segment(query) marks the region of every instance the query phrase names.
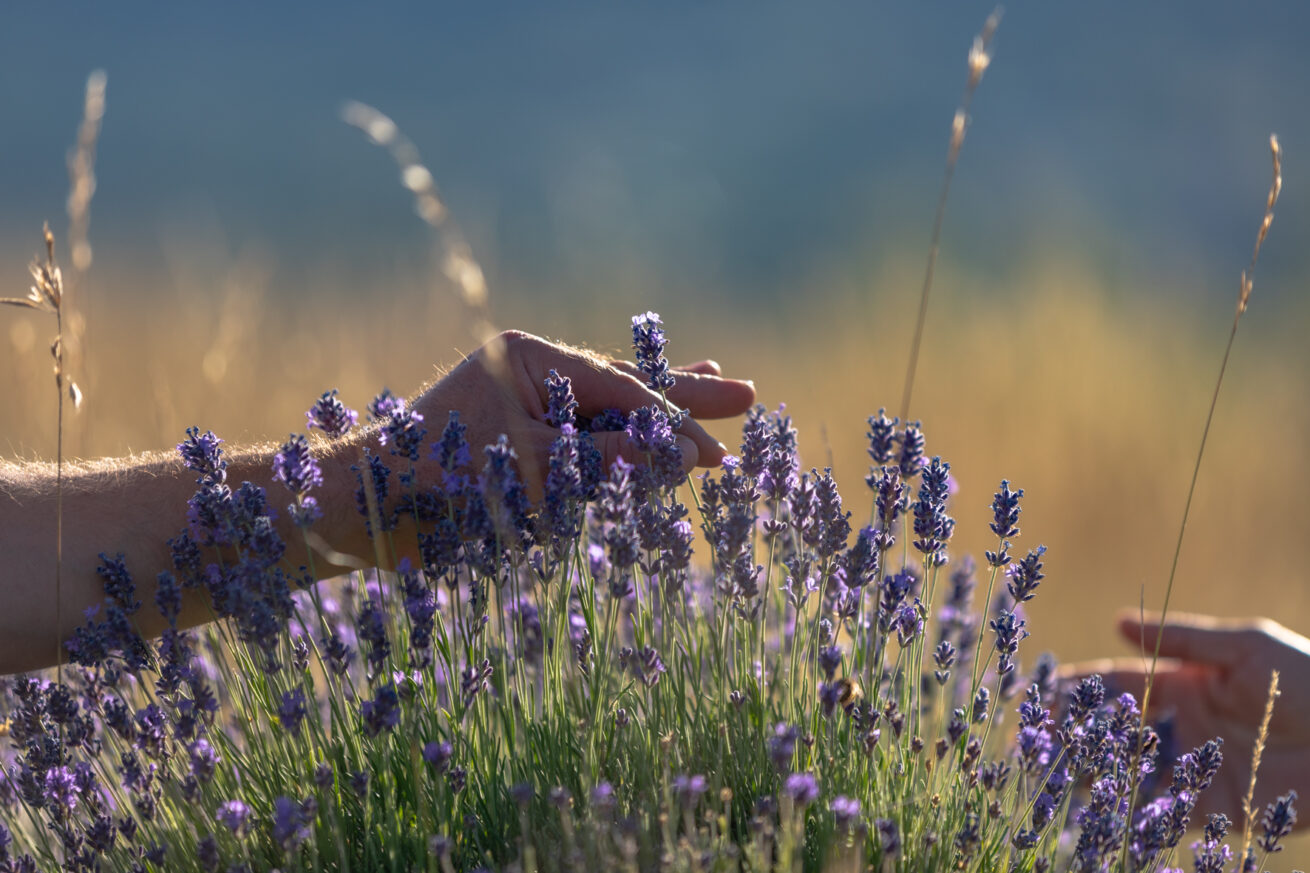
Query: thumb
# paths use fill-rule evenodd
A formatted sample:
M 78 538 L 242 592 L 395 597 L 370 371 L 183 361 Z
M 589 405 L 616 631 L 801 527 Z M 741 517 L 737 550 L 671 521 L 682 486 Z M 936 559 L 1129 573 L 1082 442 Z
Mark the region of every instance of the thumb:
M 1159 655 L 1163 657 L 1205 664 L 1220 665 L 1231 664 L 1238 656 L 1238 642 L 1241 630 L 1210 616 L 1173 613 L 1161 627 L 1160 614 L 1151 612 L 1141 616 L 1135 613 L 1121 613 L 1117 620 L 1118 632 L 1131 644 L 1141 647 L 1143 655 L 1149 657 L 1155 650 L 1159 637 Z

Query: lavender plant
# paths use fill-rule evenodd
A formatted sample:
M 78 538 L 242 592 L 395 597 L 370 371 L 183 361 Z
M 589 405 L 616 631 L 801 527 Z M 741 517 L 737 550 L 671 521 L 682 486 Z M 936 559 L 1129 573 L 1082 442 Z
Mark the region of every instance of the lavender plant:
M 101 556 L 106 599 L 68 643 L 67 683 L 26 676 L 4 683 L 7 742 L 0 785 L 0 870 L 469 870 L 473 869 L 778 870 L 1163 870 L 1181 862 L 1198 795 L 1213 781 L 1224 756 L 1219 738 L 1180 756 L 1166 777 L 1160 740 L 1128 693 L 1111 698 L 1097 676 L 1061 691 L 1050 658 L 1028 658 L 1026 604 L 1041 593 L 1044 547 L 1013 558 L 1023 491 L 1003 482 L 994 497 L 984 596 L 973 561 L 951 559 L 953 497 L 947 462 L 928 455 L 922 427 L 878 414 L 870 419 L 870 524 L 856 531 L 830 471 L 802 468 L 796 433 L 783 412 L 755 408 L 744 422 L 741 454 L 694 482 L 683 478 L 668 414 L 654 407 L 590 422 L 578 418 L 568 379 L 552 373 L 546 387 L 557 436 L 541 502 L 530 504 L 505 438 L 474 453 L 456 411 L 433 440 L 404 401 L 385 391 L 369 405 L 372 433 L 385 448 L 360 464 L 360 518 L 395 571 L 371 570 L 319 584 L 312 568 L 292 566 L 270 518 L 283 507 L 307 533 L 317 521 L 315 443 L 293 434 L 273 461 L 283 495 L 228 481 L 221 439 L 192 429 L 177 450 L 198 481 L 152 605 L 142 604 L 123 555 Z M 590 429 L 624 426 L 646 461 L 600 469 Z M 359 427 L 356 414 L 329 391 L 309 409 L 308 425 L 340 440 Z M 639 367 L 667 389 L 658 316 L 633 320 Z M 1196 870 L 1225 869 L 1227 824 L 1213 819 L 1193 849 Z M 1257 847 L 1272 853 L 1295 819 L 1294 794 L 1270 805 Z M 205 597 L 216 621 L 196 632 L 176 626 L 183 590 Z M 137 635 L 133 615 L 155 607 L 171 625 L 155 642 Z M 421 481 L 412 462 L 424 451 L 440 463 L 440 481 Z M 695 523 L 705 536 L 703 560 L 693 560 Z M 1133 793 L 1154 798 L 1126 813 Z

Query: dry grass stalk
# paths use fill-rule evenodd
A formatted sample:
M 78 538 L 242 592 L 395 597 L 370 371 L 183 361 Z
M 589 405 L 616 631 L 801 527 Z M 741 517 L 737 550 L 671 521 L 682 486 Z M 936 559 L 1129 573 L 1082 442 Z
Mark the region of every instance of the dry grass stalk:
M 68 374 L 67 353 L 70 348 L 80 348 L 80 328 L 75 329 L 72 336 L 65 338 L 68 304 L 67 284 L 55 258 L 55 238 L 47 223 L 43 228 L 46 261 L 35 260 L 30 267 L 33 283 L 26 298 L 0 298 L 0 303 L 26 307 L 53 314 L 56 322 L 56 334 L 50 349 L 58 398 L 56 440 L 56 514 L 55 627 L 57 680 L 62 682 L 63 647 L 62 634 L 62 525 L 64 414 L 65 394 L 76 410 L 82 404 L 82 391 Z M 84 273 L 91 263 L 92 253 L 87 237 L 90 205 L 95 189 L 94 160 L 105 104 L 106 75 L 96 70 L 87 79 L 83 116 L 75 148 L 69 155 L 70 190 L 67 203 L 73 274 Z
M 484 274 L 462 234 L 439 195 L 432 174 L 421 161 L 416 147 L 399 129 L 393 120 L 372 106 L 351 100 L 342 109 L 342 119 L 365 133 L 373 143 L 387 149 L 401 170 L 401 183 L 414 195 L 416 212 L 436 233 L 442 249 L 442 271 L 453 284 L 472 319 L 472 333 L 480 345 L 489 341 L 497 334 L 488 310 L 489 298 Z
M 1253 286 L 1253 277 L 1259 254 L 1273 220 L 1273 211 L 1282 188 L 1281 165 L 1282 151 L 1276 135 L 1270 135 L 1273 175 L 1265 209 L 1249 265 L 1241 273 L 1239 294 L 1234 317 L 1206 418 L 1186 498 L 1156 635 L 1156 640 L 1141 706 L 1139 741 L 1133 764 L 1134 773 L 1140 762 L 1145 738 L 1145 726 L 1168 612 L 1195 489 L 1218 399 L 1240 319 L 1246 310 Z M 1130 795 L 1127 820 L 1131 821 L 1138 788 L 1134 785 Z M 1128 841 L 1124 841 L 1124 857 L 1126 862 Z
M 82 394 L 74 381 L 66 378 L 63 333 L 63 315 L 66 296 L 62 271 L 55 260 L 55 238 L 47 223 L 42 229 L 46 253 L 45 261 L 34 260 L 30 267 L 33 283 L 26 298 L 1 298 L 0 303 L 35 309 L 54 315 L 56 323 L 56 335 L 50 347 L 55 384 L 58 397 L 57 416 L 56 469 L 56 534 L 55 613 L 57 679 L 62 682 L 63 648 L 61 634 L 62 604 L 62 509 L 64 410 L 65 391 L 76 407 L 80 405 Z
M 963 95 L 952 121 L 952 128 L 943 182 L 937 204 L 928 258 L 904 386 L 900 417 L 902 421 L 908 421 L 913 387 L 926 319 L 929 296 L 932 286 L 949 192 L 968 124 L 968 114 L 975 92 L 991 60 L 991 42 L 1000 20 L 1002 10 L 999 6 L 989 17 L 973 42 L 968 55 L 968 74 Z
M 1244 833 L 1243 847 L 1238 857 L 1244 859 L 1249 851 L 1253 837 L 1255 820 L 1254 795 L 1258 773 L 1264 749 L 1267 741 L 1270 723 L 1276 698 L 1280 696 L 1279 685 L 1279 672 L 1275 669 L 1272 673 L 1268 689 L 1265 708 L 1253 750 L 1251 772 L 1248 789 L 1243 801 Z

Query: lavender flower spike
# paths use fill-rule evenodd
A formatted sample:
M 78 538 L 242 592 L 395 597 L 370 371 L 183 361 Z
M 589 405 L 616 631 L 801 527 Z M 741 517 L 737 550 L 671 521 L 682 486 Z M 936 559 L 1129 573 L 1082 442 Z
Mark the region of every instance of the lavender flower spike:
M 560 375 L 555 369 L 551 369 L 545 381 L 548 398 L 548 408 L 546 414 L 546 422 L 555 427 L 576 424 L 576 411 L 578 404 L 571 390 L 571 379 Z
M 293 494 L 301 496 L 322 483 L 322 475 L 320 467 L 311 454 L 307 438 L 302 435 L 292 434 L 275 455 L 273 465 L 273 478 L 284 483 Z
M 639 369 L 647 376 L 649 385 L 653 390 L 662 391 L 672 388 L 675 382 L 663 353 L 667 341 L 665 337 L 660 316 L 652 311 L 632 318 L 633 334 L 633 343 Z
M 319 428 L 330 438 L 338 438 L 345 435 L 357 422 L 358 418 L 357 412 L 345 406 L 337 397 L 338 390 L 334 388 L 324 393 L 306 413 L 309 429 Z
M 1297 792 L 1290 790 L 1288 794 L 1280 797 L 1266 808 L 1262 824 L 1263 833 L 1256 841 L 1263 851 L 1270 853 L 1281 851 L 1280 840 L 1291 832 L 1296 823 L 1297 815 L 1294 804 L 1297 798 Z

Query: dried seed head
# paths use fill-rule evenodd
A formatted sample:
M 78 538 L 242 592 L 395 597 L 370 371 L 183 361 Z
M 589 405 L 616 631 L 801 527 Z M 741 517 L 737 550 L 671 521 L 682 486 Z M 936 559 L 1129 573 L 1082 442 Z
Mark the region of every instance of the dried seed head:
M 1276 135 L 1271 133 L 1270 140 L 1273 177 L 1267 198 L 1266 209 L 1257 236 L 1250 263 L 1240 276 L 1239 295 L 1235 316 L 1235 323 L 1246 310 L 1253 288 L 1253 275 L 1260 251 L 1270 229 L 1274 215 L 1273 211 L 1281 192 L 1282 183 L 1281 168 L 1281 147 Z
M 950 152 L 952 156 L 957 155 L 962 145 L 967 125 L 967 116 L 965 110 L 961 107 L 955 113 L 952 124 L 952 130 L 950 142 Z
M 990 44 L 1000 20 L 1002 11 L 999 6 L 987 19 L 982 30 L 974 39 L 968 57 L 968 69 L 969 73 L 968 86 L 971 90 L 977 86 L 991 61 Z

